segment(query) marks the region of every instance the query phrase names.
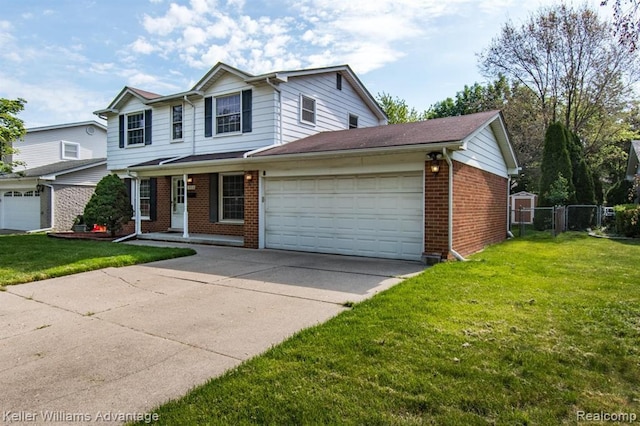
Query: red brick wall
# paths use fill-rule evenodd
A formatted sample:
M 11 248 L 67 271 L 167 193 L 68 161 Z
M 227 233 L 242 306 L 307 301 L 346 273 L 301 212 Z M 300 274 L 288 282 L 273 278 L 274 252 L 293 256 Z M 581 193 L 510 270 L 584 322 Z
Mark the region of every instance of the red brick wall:
M 502 241 L 506 238 L 507 222 L 507 179 L 495 175 L 467 165 L 454 161 L 453 232 L 453 249 L 464 256 L 477 252 L 488 245 Z M 435 176 L 429 170 L 429 162 L 425 162 L 425 255 L 439 254 L 444 259 L 452 259 L 452 255 L 448 252 L 448 164 L 442 160 L 439 174 Z
M 507 225 L 507 179 L 458 162 L 454 162 L 454 194 L 453 249 L 464 256 L 478 251 L 489 245 L 502 241 L 506 239 Z
M 258 249 L 259 225 L 259 175 L 258 171 L 245 172 L 245 176 L 251 176 L 251 180 L 245 179 L 244 194 L 244 247 Z
M 429 171 L 430 161 L 426 161 L 425 166 L 425 229 L 424 233 L 425 237 L 425 241 L 424 254 L 428 256 L 439 256 L 445 260 L 448 256 L 448 166 L 445 161 L 441 161 L 439 174 L 435 175 Z
M 189 233 L 215 234 L 241 236 L 244 234 L 243 224 L 211 223 L 209 217 L 210 174 L 200 174 L 198 175 L 188 175 L 194 179 L 192 185 L 196 186 L 196 191 L 188 191 L 188 193 L 195 194 L 195 197 L 188 197 L 187 204 L 189 215 Z

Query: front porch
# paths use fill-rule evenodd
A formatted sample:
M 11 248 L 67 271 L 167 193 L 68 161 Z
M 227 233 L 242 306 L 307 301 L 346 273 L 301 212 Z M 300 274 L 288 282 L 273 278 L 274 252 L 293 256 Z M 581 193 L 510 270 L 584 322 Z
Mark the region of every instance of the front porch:
M 244 247 L 244 237 L 242 236 L 203 234 L 189 234 L 189 237 L 184 238 L 182 232 L 174 232 L 169 231 L 165 232 L 156 232 L 144 233 L 137 235 L 138 239 L 143 240 L 162 241 L 166 242 L 189 243 L 227 246 Z

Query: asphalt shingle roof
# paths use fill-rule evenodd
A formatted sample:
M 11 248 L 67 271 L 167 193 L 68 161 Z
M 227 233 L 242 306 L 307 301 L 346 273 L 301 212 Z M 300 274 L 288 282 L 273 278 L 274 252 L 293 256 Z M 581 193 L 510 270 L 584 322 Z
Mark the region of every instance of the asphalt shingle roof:
M 468 115 L 427 120 L 418 122 L 334 131 L 323 132 L 255 154 L 256 157 L 346 150 L 378 148 L 453 142 L 462 141 L 500 113 L 495 110 Z
M 0 174 L 0 179 L 11 179 L 25 177 L 37 177 L 45 175 L 60 174 L 66 171 L 101 163 L 107 160 L 104 158 L 96 158 L 92 159 L 63 161 L 47 165 L 24 170 L 17 172 L 5 174 Z

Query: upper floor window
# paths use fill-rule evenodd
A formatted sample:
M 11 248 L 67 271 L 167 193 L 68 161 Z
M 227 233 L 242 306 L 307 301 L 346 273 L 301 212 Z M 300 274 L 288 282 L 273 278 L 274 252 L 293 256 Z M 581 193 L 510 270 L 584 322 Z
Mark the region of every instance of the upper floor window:
M 136 113 L 127 115 L 127 145 L 133 145 L 144 144 L 144 115 L 141 111 L 140 113 Z
M 353 114 L 349 114 L 349 119 L 348 117 L 349 122 L 348 123 L 349 129 L 359 128 L 358 127 L 358 116 Z
M 237 93 L 216 97 L 206 97 L 204 100 L 204 133 L 205 137 L 210 137 L 214 134 L 245 133 L 252 131 L 252 90 L 248 89 Z
M 70 142 L 62 141 L 61 144 L 61 155 L 62 159 L 70 159 L 74 160 L 80 158 L 80 149 L 79 144 Z
M 172 140 L 176 141 L 177 140 L 183 140 L 183 105 L 175 105 L 171 108 L 172 136 Z
M 216 98 L 216 134 L 226 133 L 240 132 L 241 128 L 241 102 L 240 93 Z
M 315 99 L 301 94 L 300 101 L 300 121 L 315 125 L 316 121 L 316 103 Z
M 152 110 L 150 109 L 144 111 L 125 114 L 119 116 L 119 147 L 124 148 L 130 146 L 150 145 L 152 142 Z

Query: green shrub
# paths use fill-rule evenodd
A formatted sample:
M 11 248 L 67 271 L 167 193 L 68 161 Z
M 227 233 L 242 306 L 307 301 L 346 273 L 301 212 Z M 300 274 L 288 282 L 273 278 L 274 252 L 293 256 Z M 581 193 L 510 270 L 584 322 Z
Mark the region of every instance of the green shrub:
M 132 208 L 128 193 L 125 185 L 116 174 L 112 174 L 104 177 L 97 185 L 94 193 L 85 207 L 84 214 L 84 218 L 87 224 L 96 224 L 105 225 L 113 237 L 122 229 L 123 224 L 128 222 L 133 214 Z
M 632 204 L 623 204 L 623 205 L 614 206 L 616 231 L 619 234 L 630 237 L 640 238 L 640 205 Z

